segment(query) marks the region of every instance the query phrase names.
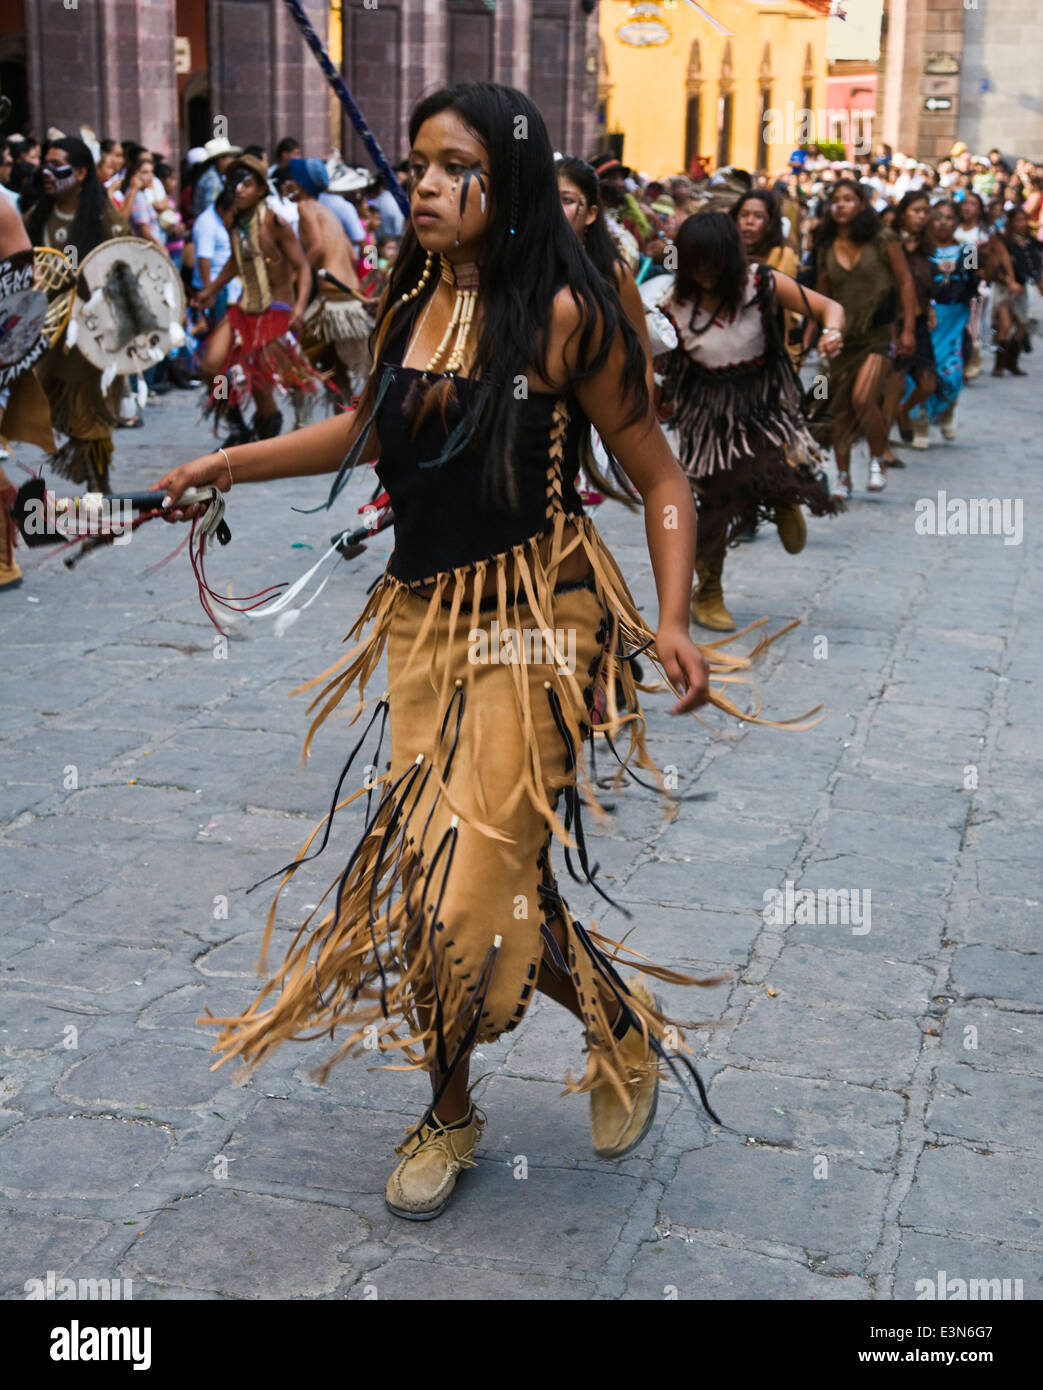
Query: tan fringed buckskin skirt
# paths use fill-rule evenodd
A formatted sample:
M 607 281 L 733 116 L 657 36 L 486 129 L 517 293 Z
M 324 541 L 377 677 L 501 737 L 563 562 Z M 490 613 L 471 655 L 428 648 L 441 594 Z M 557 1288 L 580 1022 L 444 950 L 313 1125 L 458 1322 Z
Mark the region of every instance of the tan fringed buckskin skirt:
M 618 1002 L 675 1074 L 680 1061 L 704 1091 L 688 1061 L 679 1024 L 638 1001 L 616 973 L 621 956 L 645 975 L 685 985 L 716 983 L 673 972 L 575 922 L 560 894 L 551 865 L 551 841 L 563 843 L 569 869 L 599 887 L 586 840 L 583 811 L 602 817 L 584 755 L 591 738 L 619 759 L 616 786 L 636 763 L 664 797 L 667 815 L 678 808 L 647 752 L 637 688 L 630 658 L 639 649 L 655 662 L 653 638 L 591 520 L 557 515 L 550 532 L 471 568 L 437 576 L 427 598 L 386 573 L 348 637 L 360 639 L 341 661 L 302 690 L 323 683 L 304 754 L 317 728 L 353 685 L 360 699 L 352 723 L 368 711 L 368 723 L 340 777 L 331 814 L 316 828 L 282 882 L 304 861 L 335 812 L 366 815 L 363 831 L 349 862 L 322 900 L 331 902 L 317 926 L 307 919 L 279 969 L 242 1017 L 198 1021 L 223 1027 L 214 1050 L 256 1065 L 285 1040 L 342 1035 L 338 1049 L 315 1073 L 321 1079 L 351 1050 L 390 1052 L 400 1067 L 432 1070 L 444 1081 L 473 1045 L 517 1028 L 532 997 L 541 966 L 574 982 L 585 1024 L 588 1061 L 581 1080 L 566 1079 L 566 1091 L 585 1091 L 606 1080 L 625 1098 L 632 1080 L 609 1023 Z M 772 638 L 763 638 L 747 658 L 722 652 L 729 638 L 702 648 L 717 684 L 711 701 L 731 714 L 748 719 L 721 691 Z M 590 579 L 556 587 L 553 580 L 563 556 L 581 546 L 592 564 Z M 389 687 L 377 702 L 364 702 L 365 688 L 386 649 Z M 347 781 L 353 763 L 371 768 L 370 785 Z M 498 589 L 493 599 L 477 599 L 491 571 Z M 550 928 L 555 917 L 564 929 L 564 952 Z M 269 914 L 264 953 L 274 924 L 278 895 Z M 391 761 L 381 746 L 390 724 Z

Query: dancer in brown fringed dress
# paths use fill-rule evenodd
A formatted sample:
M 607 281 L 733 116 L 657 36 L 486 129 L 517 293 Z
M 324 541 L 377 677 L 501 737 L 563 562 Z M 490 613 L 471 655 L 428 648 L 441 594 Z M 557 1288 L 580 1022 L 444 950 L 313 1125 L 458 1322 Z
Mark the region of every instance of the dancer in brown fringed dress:
M 813 315 L 828 325 L 821 339 L 823 351 L 837 351 L 842 343 L 843 314 L 838 305 L 766 267 L 749 265 L 735 222 L 724 212 L 694 214 L 677 233 L 678 280 L 659 305 L 677 329 L 678 344 L 667 360 L 660 404 L 679 440 L 679 460 L 691 479 L 698 506 L 697 588 L 692 600 L 692 615 L 701 626 L 722 632 L 736 627 L 723 599 L 722 574 L 727 546 L 760 520 L 775 523 L 785 548 L 793 554 L 803 548 L 806 532 L 801 506 L 817 515 L 833 515 L 842 508 L 817 475 L 820 457 L 804 418 L 800 387 L 784 344 L 779 305 Z
M 118 376 L 106 392 L 102 390 L 102 372 L 68 342 L 68 330 L 37 363 L 37 377 L 48 399 L 54 431 L 67 437 L 49 463 L 49 470 L 93 491 L 110 492 L 110 466 L 113 450 L 112 431 L 117 425 L 122 383 Z M 70 255 L 74 266 L 82 262 L 89 252 L 101 243 L 126 234 L 126 226 L 102 188 L 88 147 L 73 136 L 50 141 L 43 166 L 43 195 L 24 217 L 33 246 L 50 247 Z
M 645 984 L 617 973 L 624 957 L 645 977 L 690 985 L 712 983 L 664 967 L 575 920 L 561 894 L 550 860 L 553 840 L 564 844 L 568 869 L 603 893 L 583 814 L 601 815 L 584 746 L 619 756 L 618 784 L 635 765 L 673 813 L 677 805 L 649 755 L 630 659 L 642 650 L 679 695 L 674 713 L 689 712 L 707 700 L 739 716 L 723 689 L 750 660 L 693 644 L 686 627 L 696 524 L 690 490 L 651 413 L 642 343 L 561 215 L 550 143 L 540 113 L 522 92 L 477 82 L 441 90 L 420 103 L 410 121 L 412 219 L 380 307 L 374 369 L 358 409 L 280 439 L 248 444 L 180 466 L 159 482 L 176 502 L 186 487 L 338 471 L 331 503 L 354 466 L 373 457 L 394 509 L 396 549 L 347 638 L 349 652 L 304 689 L 317 689 L 311 733 L 346 700 L 363 729 L 338 781 L 331 810 L 286 874 L 324 848 L 334 814 L 363 814 L 364 828 L 345 866 L 250 1009 L 236 1018 L 204 1020 L 222 1028 L 214 1050 L 256 1066 L 289 1039 L 336 1039 L 321 1076 L 345 1054 L 383 1052 L 399 1065 L 429 1072 L 433 1099 L 400 1147 L 385 1199 L 396 1216 L 426 1221 L 444 1210 L 462 1168 L 471 1168 L 484 1120 L 468 1093 L 471 1048 L 517 1027 L 538 990 L 582 1019 L 587 1049 L 585 1070 L 566 1089 L 590 1093 L 593 1148 L 602 1157 L 621 1157 L 642 1141 L 654 1117 L 661 1065 L 701 1088 L 679 1028 Z M 579 445 L 593 423 L 644 497 L 659 603 L 658 628 L 646 622 L 574 489 Z M 379 773 L 363 781 L 363 761 Z M 524 116 L 528 139 L 514 138 Z
M 0 441 L 21 440 L 32 444 L 52 454 L 56 447 L 50 423 L 48 406 L 34 369 L 31 365 L 0 387 Z M 15 587 L 21 580 L 21 571 L 15 556 L 15 541 L 17 529 L 11 514 L 17 490 L 0 466 L 0 589 Z M 16 210 L 0 199 L 0 263 L 22 253 L 28 263 L 31 245 L 27 232 Z M 6 378 L 6 371 L 0 377 Z

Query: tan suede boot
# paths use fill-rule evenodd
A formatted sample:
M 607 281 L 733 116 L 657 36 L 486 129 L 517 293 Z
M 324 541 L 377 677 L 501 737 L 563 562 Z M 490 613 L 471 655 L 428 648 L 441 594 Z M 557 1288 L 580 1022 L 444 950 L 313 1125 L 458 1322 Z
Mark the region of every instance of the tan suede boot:
M 393 1214 L 405 1219 L 420 1221 L 434 1219 L 446 1208 L 462 1169 L 476 1167 L 473 1156 L 486 1120 L 485 1115 L 472 1104 L 466 1122 L 446 1128 L 433 1113 L 433 1123 L 423 1127 L 419 1135 L 396 1147 L 395 1152 L 405 1156 L 389 1177 L 386 1189 L 386 1204 Z
M 692 618 L 700 625 L 715 631 L 735 631 L 735 624 L 724 603 L 721 581 L 724 560 L 722 556 L 713 562 L 708 562 L 697 557 L 696 567 L 699 583 L 691 604 Z
M 632 1026 L 622 1039 L 620 1048 L 630 1070 L 629 1084 L 632 1106 L 629 1112 L 611 1083 L 603 1082 L 590 1092 L 590 1120 L 593 1145 L 598 1158 L 615 1159 L 624 1157 L 639 1145 L 648 1133 L 656 1113 L 659 1085 L 656 1053 L 646 1043 L 640 1030 Z M 635 976 L 626 982 L 630 992 L 648 1008 L 657 1007 L 657 1001 Z

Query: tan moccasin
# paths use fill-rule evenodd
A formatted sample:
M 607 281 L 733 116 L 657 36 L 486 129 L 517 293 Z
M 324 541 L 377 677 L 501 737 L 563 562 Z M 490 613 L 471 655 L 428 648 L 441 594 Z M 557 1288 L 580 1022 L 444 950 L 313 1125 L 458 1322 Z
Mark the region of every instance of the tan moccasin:
M 438 1216 L 447 1206 L 461 1169 L 477 1167 L 473 1156 L 485 1122 L 485 1115 L 472 1104 L 466 1121 L 451 1127 L 443 1126 L 432 1113 L 433 1123 L 423 1126 L 419 1135 L 396 1147 L 395 1152 L 405 1155 L 389 1177 L 386 1189 L 386 1204 L 393 1214 L 408 1220 L 430 1220 Z
M 659 1085 L 657 1056 L 638 1028 L 632 1026 L 619 1044 L 623 1059 L 630 1069 L 629 1086 L 632 1108 L 628 1111 L 615 1088 L 608 1082 L 602 1082 L 590 1092 L 590 1122 L 594 1150 L 598 1157 L 618 1159 L 633 1151 L 646 1137 L 656 1113 Z M 647 1008 L 658 1008 L 658 1002 L 639 980 L 635 977 L 627 981 L 628 990 Z

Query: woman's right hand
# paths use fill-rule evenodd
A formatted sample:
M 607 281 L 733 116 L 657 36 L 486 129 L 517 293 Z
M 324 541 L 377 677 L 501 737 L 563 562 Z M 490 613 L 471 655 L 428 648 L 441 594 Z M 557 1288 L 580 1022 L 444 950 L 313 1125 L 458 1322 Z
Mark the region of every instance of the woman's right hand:
M 155 490 L 165 491 L 163 519 L 170 522 L 190 520 L 204 510 L 202 504 L 179 508 L 175 505 L 185 491 L 191 488 L 215 486 L 222 492 L 227 492 L 232 484 L 221 454 L 211 454 L 170 470 L 155 485 Z

